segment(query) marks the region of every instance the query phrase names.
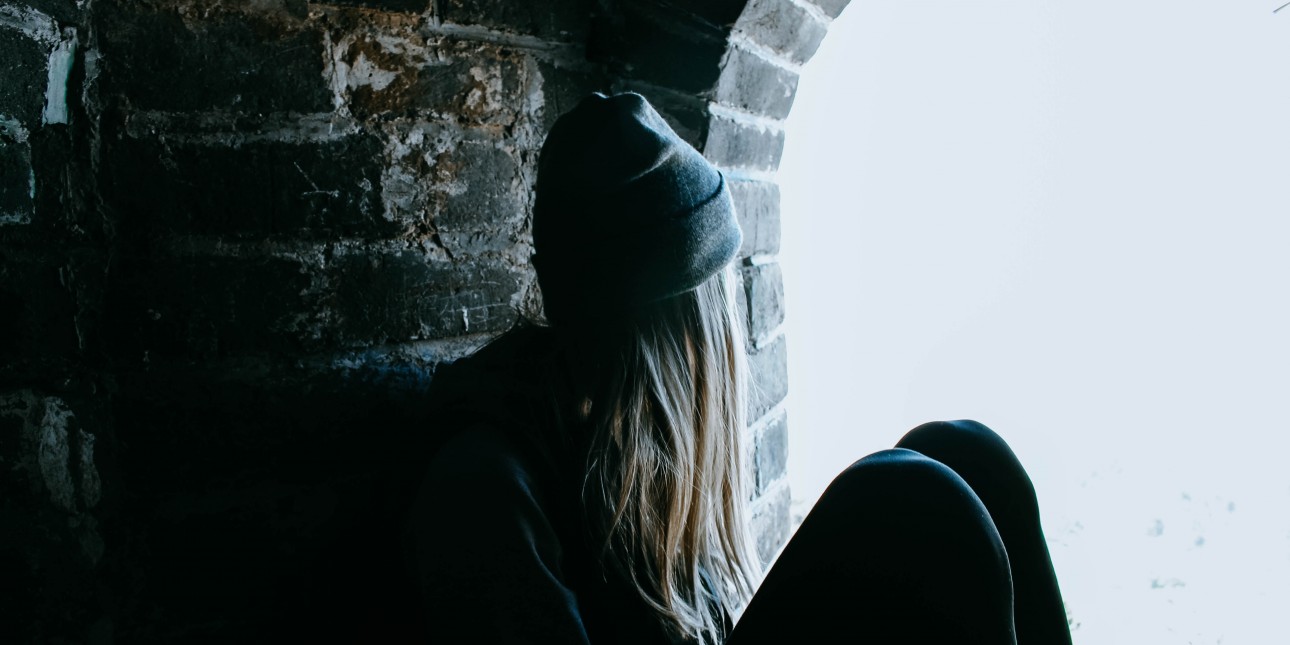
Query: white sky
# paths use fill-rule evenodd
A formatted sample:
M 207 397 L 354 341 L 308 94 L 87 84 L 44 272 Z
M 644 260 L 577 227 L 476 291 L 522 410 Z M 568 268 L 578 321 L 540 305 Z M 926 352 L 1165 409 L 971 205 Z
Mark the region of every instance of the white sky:
M 806 66 L 788 127 L 781 172 L 790 376 L 790 477 L 796 498 L 809 507 L 831 477 L 859 456 L 887 447 L 922 420 L 973 417 L 995 428 L 1011 442 L 1036 481 L 1077 643 L 1290 643 L 1279 617 L 1290 604 L 1290 419 L 1290 301 L 1290 10 L 1271 13 L 1282 2 L 1243 0 L 925 1 L 857 0 L 835 21 L 817 56 Z

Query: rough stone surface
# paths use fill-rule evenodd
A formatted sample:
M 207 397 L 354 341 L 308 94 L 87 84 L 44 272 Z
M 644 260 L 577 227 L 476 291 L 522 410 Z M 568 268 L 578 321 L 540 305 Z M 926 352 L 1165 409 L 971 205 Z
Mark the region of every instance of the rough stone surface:
M 155 235 L 189 234 L 263 238 L 286 237 L 385 236 L 400 228 L 382 215 L 380 157 L 384 143 L 377 137 L 357 135 L 319 143 L 301 141 L 249 143 L 235 147 L 184 141 L 181 137 L 160 135 L 139 139 L 126 138 L 109 146 L 107 154 L 112 194 L 124 227 Z
M 735 204 L 743 234 L 743 244 L 738 255 L 745 258 L 756 255 L 776 255 L 780 248 L 780 192 L 777 184 L 765 181 L 736 180 L 728 183 Z
M 784 299 L 782 274 L 778 263 L 764 263 L 742 268 L 749 336 L 754 346 L 761 346 L 767 342 L 771 335 L 779 329 L 784 320 Z
M 786 57 L 796 63 L 805 63 L 815 54 L 827 31 L 828 25 L 797 4 L 788 0 L 751 0 L 746 7 L 735 25 L 735 29 L 745 34 L 759 44 Z
M 0 27 L 0 55 L 6 62 L 0 69 L 0 120 L 11 119 L 32 130 L 40 124 L 46 93 L 48 48 L 25 34 Z
M 788 387 L 787 375 L 786 344 L 782 335 L 772 340 L 763 347 L 751 352 L 749 362 L 753 380 L 750 396 L 750 418 L 758 419 L 765 415 L 787 395 Z
M 831 18 L 836 18 L 844 10 L 851 0 L 804 0 L 817 6 L 823 10 L 825 14 Z
M 35 176 L 32 166 L 31 152 L 27 131 L 16 119 L 10 120 L 0 117 L 0 226 L 24 224 L 31 221 L 34 208 Z
M 613 28 L 600 46 L 603 55 L 617 63 L 624 76 L 647 81 L 687 93 L 706 93 L 721 75 L 720 60 L 727 47 L 723 31 L 676 5 L 646 2 L 630 2 L 621 4 L 622 15 L 618 16 Z
M 94 435 L 86 432 L 65 400 L 28 390 L 0 391 L 0 535 L 0 569 L 6 582 L 0 586 L 0 600 L 7 610 L 0 615 L 0 628 L 9 642 L 55 642 L 75 635 L 77 626 L 94 619 L 95 568 L 105 555 L 105 540 L 99 528 L 97 509 L 103 494 L 96 456 Z
M 362 7 L 384 11 L 419 14 L 429 9 L 433 5 L 432 0 L 331 0 L 331 4 Z
M 798 74 L 743 48 L 734 47 L 729 50 L 717 87 L 716 97 L 719 102 L 746 112 L 781 120 L 788 115 L 797 89 Z
M 49 258 L 28 252 L 11 252 L 0 254 L 0 312 L 0 361 L 29 360 L 75 355 L 79 345 L 76 326 L 78 309 L 76 293 L 65 284 L 73 265 L 60 258 Z
M 300 26 L 304 4 L 285 2 L 286 11 L 225 14 L 216 10 L 206 14 L 196 7 L 178 3 L 151 7 L 127 2 L 104 2 L 97 12 L 105 86 L 133 108 L 171 111 L 224 109 L 247 113 L 278 111 L 315 112 L 330 109 L 332 101 L 323 74 L 325 41 L 320 29 Z
M 779 416 L 761 430 L 756 440 L 755 454 L 756 488 L 759 495 L 764 494 L 771 484 L 785 476 L 787 472 L 788 439 L 786 416 Z
M 788 485 L 780 485 L 765 494 L 755 503 L 751 523 L 757 536 L 757 550 L 764 565 L 768 566 L 772 563 L 782 547 L 787 541 L 791 532 L 789 513 L 791 494 Z
M 751 314 L 759 497 L 754 508 L 763 554 L 771 553 L 788 533 L 787 490 L 783 483 L 783 421 L 762 419 L 785 397 L 784 339 L 766 336 L 778 321 L 778 188 L 764 177 L 776 168 L 784 136 L 769 118 L 786 111 L 796 79 L 728 47 L 733 34 L 797 61 L 819 34 L 787 30 L 802 12 L 795 3 L 758 2 L 743 18 L 745 0 L 528 3 L 520 0 L 377 0 L 216 2 L 189 0 L 0 0 L 0 232 L 0 580 L 0 641 L 8 643 L 315 642 L 392 640 L 369 630 L 416 614 L 416 594 L 382 572 L 402 571 L 401 550 L 391 544 L 427 456 L 446 431 L 423 405 L 436 370 L 524 318 L 540 319 L 540 297 L 530 267 L 532 186 L 543 136 L 555 119 L 591 90 L 645 93 L 677 131 L 727 170 L 745 233 L 739 302 Z
M 784 143 L 784 134 L 782 130 L 776 130 L 738 122 L 726 117 L 714 116 L 710 119 L 707 142 L 704 153 L 707 158 L 717 165 L 728 168 L 764 171 L 771 171 L 777 168 L 783 151 Z
M 503 31 L 536 36 L 555 41 L 567 41 L 584 38 L 588 30 L 594 3 L 589 0 L 578 0 L 556 3 L 515 2 L 510 0 L 441 0 L 435 4 L 443 22 L 466 25 L 480 25 Z

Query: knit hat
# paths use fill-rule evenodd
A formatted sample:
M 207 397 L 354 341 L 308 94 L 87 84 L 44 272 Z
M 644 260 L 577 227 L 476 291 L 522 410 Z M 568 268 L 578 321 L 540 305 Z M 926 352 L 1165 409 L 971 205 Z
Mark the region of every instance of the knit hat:
M 535 251 L 533 260 L 545 301 L 547 318 L 556 323 L 602 318 L 694 289 L 733 260 L 743 240 L 723 174 L 676 134 L 642 96 L 631 92 L 607 97 L 596 92 L 556 120 L 542 148 L 539 161 L 533 228 Z

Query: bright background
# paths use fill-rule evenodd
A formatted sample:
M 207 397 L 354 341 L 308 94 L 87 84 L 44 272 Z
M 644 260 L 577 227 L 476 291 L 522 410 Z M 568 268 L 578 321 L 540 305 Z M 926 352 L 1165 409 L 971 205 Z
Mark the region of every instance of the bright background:
M 789 124 L 781 172 L 790 380 L 790 476 L 797 513 L 810 506 L 833 475 L 859 456 L 892 445 L 908 428 L 930 419 L 975 418 L 995 428 L 1011 443 L 1034 477 L 1077 644 L 1290 643 L 1284 613 L 1290 605 L 1290 428 L 1285 409 L 1290 393 L 1290 9 L 1272 14 L 1281 2 L 1245 0 L 924 1 L 856 0 L 833 25 L 818 55 L 806 66 Z

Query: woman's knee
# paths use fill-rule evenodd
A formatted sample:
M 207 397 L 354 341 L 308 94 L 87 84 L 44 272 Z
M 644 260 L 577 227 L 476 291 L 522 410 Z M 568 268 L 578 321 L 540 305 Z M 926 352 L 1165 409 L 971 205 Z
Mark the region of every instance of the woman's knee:
M 991 510 L 1001 510 L 998 505 L 1005 505 L 1013 512 L 1037 513 L 1037 502 L 1034 487 L 1029 475 L 1012 449 L 1002 437 L 982 423 L 970 420 L 928 422 L 909 431 L 898 443 L 897 447 L 912 450 L 945 464 L 965 479 Z
M 978 526 L 982 504 L 968 483 L 947 465 L 912 450 L 895 448 L 877 452 L 855 462 L 835 478 L 817 504 L 817 509 L 827 510 L 831 507 L 850 517 L 868 518 L 863 523 L 879 517 L 891 528 L 900 523 L 909 523 L 908 530 L 915 531 L 931 528 L 936 522 L 959 521 L 972 527 L 959 527 L 955 529 L 989 532 L 993 527 Z
M 991 605 L 1011 607 L 1011 579 L 1007 551 L 986 507 L 962 477 L 943 464 L 911 450 L 898 448 L 877 452 L 854 463 L 833 481 L 804 523 L 783 557 L 800 564 L 809 562 L 836 574 L 851 573 L 849 579 L 870 581 L 900 604 L 917 603 L 940 608 L 962 603 L 965 596 L 984 593 L 1000 601 Z

